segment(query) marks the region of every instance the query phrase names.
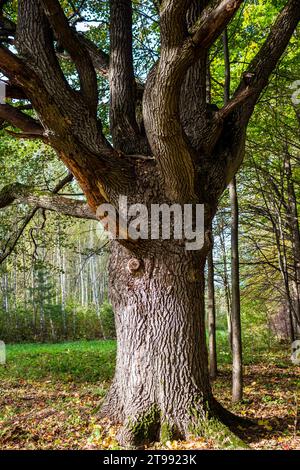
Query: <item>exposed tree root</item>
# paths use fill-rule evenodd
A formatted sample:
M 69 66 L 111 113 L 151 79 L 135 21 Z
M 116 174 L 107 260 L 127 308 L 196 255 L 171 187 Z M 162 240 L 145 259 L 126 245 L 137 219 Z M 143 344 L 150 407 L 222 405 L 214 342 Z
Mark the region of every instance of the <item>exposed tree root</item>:
M 115 402 L 113 394 L 110 394 L 110 400 L 105 402 L 101 415 L 106 414 L 111 419 L 124 423 L 117 437 L 117 439 L 121 446 L 127 448 L 141 448 L 145 445 L 150 443 L 159 441 L 164 444 L 168 441 L 183 439 L 187 439 L 191 436 L 202 436 L 213 441 L 215 449 L 243 449 L 248 447 L 239 436 L 239 428 L 248 427 L 255 424 L 249 420 L 237 416 L 225 409 L 214 398 L 205 412 L 202 404 L 196 409 L 186 410 L 186 418 L 181 426 L 173 417 L 163 416 L 158 406 L 153 404 L 143 411 L 140 411 L 124 420 L 120 419 L 122 412 L 119 416 L 119 420 L 116 419 L 118 411 L 113 406 Z
M 223 407 L 214 397 L 211 404 L 212 416 L 218 417 L 220 421 L 221 421 L 227 426 L 234 431 L 238 426 L 245 428 L 250 427 L 255 425 L 255 422 L 247 418 L 236 415 Z

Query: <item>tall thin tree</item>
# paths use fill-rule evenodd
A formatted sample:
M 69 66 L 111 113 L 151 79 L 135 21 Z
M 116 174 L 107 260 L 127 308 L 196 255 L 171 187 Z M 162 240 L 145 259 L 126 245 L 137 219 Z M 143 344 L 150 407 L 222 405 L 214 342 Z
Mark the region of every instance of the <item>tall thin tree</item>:
M 241 319 L 240 296 L 239 252 L 239 211 L 236 179 L 235 175 L 229 184 L 229 188 L 231 211 L 231 289 L 232 293 L 231 312 L 231 327 L 232 371 L 232 401 L 235 403 L 242 399 L 243 391 L 243 372 L 242 349 Z M 226 105 L 230 99 L 230 89 L 231 81 L 229 48 L 227 27 L 223 34 L 223 45 L 225 64 L 224 101 Z

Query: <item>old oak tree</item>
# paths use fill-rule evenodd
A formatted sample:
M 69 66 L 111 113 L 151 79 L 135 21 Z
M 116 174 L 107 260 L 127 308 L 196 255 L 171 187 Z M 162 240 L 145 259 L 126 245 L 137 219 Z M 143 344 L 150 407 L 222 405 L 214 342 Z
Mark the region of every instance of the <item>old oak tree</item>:
M 211 243 L 210 227 L 221 195 L 236 173 L 243 159 L 247 125 L 260 96 L 285 49 L 300 19 L 300 0 L 287 0 L 283 5 L 261 48 L 242 76 L 239 86 L 222 109 L 208 105 L 206 85 L 208 52 L 241 7 L 243 0 L 165 0 L 154 2 L 159 13 L 160 41 L 160 56 L 143 85 L 136 80 L 133 53 L 131 0 L 106 0 L 110 8 L 110 50 L 109 55 L 70 25 L 59 0 L 18 0 L 18 10 L 15 22 L 5 13 L 10 2 L 1 0 L 0 17 L 1 38 L 0 55 L 0 68 L 7 80 L 7 96 L 15 100 L 0 106 L 0 119 L 20 130 L 14 133 L 17 138 L 41 139 L 53 148 L 70 173 L 77 181 L 86 197 L 86 202 L 59 195 L 65 180 L 50 194 L 35 193 L 34 188 L 17 183 L 1 190 L 0 208 L 15 203 L 33 204 L 33 211 L 43 208 L 82 218 L 96 218 L 97 207 L 105 202 L 117 206 L 119 195 L 127 196 L 130 203 L 142 203 L 148 206 L 153 203 L 200 203 L 205 205 L 205 244 L 200 251 L 186 251 L 184 240 L 117 240 L 112 242 L 109 268 L 110 280 L 110 298 L 115 312 L 118 344 L 117 365 L 114 379 L 102 409 L 102 414 L 124 424 L 119 439 L 122 444 L 133 444 L 166 436 L 184 436 L 209 416 L 226 423 L 235 419 L 213 399 L 208 372 L 204 317 L 204 267 Z M 106 75 L 110 89 L 110 127 L 111 141 L 105 136 L 97 113 L 99 98 L 96 74 Z M 63 50 L 76 68 L 81 89 L 74 89 L 63 74 L 58 50 Z M 17 105 L 19 99 L 28 100 L 35 113 L 30 115 Z

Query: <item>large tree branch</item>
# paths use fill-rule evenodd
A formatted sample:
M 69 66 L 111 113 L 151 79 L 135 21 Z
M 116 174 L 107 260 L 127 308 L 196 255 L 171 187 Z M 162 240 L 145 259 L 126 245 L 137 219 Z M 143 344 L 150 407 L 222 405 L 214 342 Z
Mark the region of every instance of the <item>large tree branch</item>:
M 140 145 L 141 138 L 136 118 L 136 88 L 133 63 L 133 56 L 132 45 L 133 41 L 132 32 L 132 4 L 131 0 L 110 0 L 110 58 L 109 71 L 110 93 L 110 125 L 113 141 L 115 148 L 129 154 L 142 152 L 143 150 Z
M 91 121 L 91 113 L 88 104 L 81 94 L 72 88 L 64 75 L 57 58 L 54 47 L 54 37 L 48 20 L 40 3 L 29 0 L 18 0 L 18 16 L 16 40 L 16 47 L 23 59 L 21 63 L 26 71 L 26 79 L 20 82 L 36 110 L 41 116 L 44 127 L 48 127 L 54 135 L 58 126 L 60 135 L 64 132 L 70 132 L 70 125 L 75 126 L 74 119 L 80 120 L 80 115 L 83 122 L 77 125 L 79 133 L 84 127 L 85 122 Z M 95 116 L 92 124 L 97 126 Z M 7 67 L 9 74 L 11 68 Z M 18 59 L 14 54 L 14 60 Z M 1 55 L 0 62 L 2 67 Z
M 181 87 L 180 117 L 183 129 L 194 149 L 199 150 L 203 142 L 203 131 L 207 122 L 206 112 L 207 104 L 207 52 L 205 49 L 196 62 L 188 69 L 183 83 Z M 189 8 L 187 12 L 187 25 L 189 30 L 193 26 L 209 2 L 209 0 L 192 0 Z M 197 127 L 197 132 L 194 131 Z
M 74 29 L 72 29 L 72 33 L 76 36 L 77 40 L 79 41 L 89 54 L 95 70 L 103 76 L 106 77 L 108 76 L 109 66 L 109 55 L 97 47 L 97 45 L 87 38 L 84 34 L 80 33 Z M 12 41 L 14 42 L 14 38 L 16 34 L 17 27 L 15 23 L 0 13 L 0 39 L 4 40 L 4 42 L 12 42 L 8 39 L 13 37 Z M 71 59 L 70 55 L 67 53 L 57 51 L 57 55 L 63 59 Z M 62 44 L 59 44 L 61 49 Z
M 97 45 L 90 40 L 81 33 L 76 33 L 79 42 L 81 42 L 88 52 L 92 61 L 94 67 L 96 71 L 100 73 L 102 76 L 107 77 L 109 70 L 109 55 L 97 47 Z
M 44 138 L 44 130 L 41 124 L 37 121 L 28 115 L 24 113 L 18 109 L 10 105 L 6 104 L 0 104 L 0 119 L 7 122 L 15 127 L 22 129 L 23 133 L 32 135 L 37 137 Z
M 214 1 L 212 6 L 209 5 L 202 13 L 197 21 L 190 31 L 190 41 L 196 46 L 201 46 L 201 48 L 209 48 L 223 31 L 240 7 L 244 0 L 220 0 L 215 7 Z
M 19 47 L 22 54 L 28 58 L 28 52 L 30 48 L 31 36 L 36 36 L 40 33 L 34 30 L 36 26 L 30 30 L 31 19 L 35 18 L 35 22 L 39 24 L 43 31 L 42 37 L 38 40 L 43 46 L 42 50 L 36 51 L 36 57 L 30 60 L 36 63 L 36 71 L 44 70 L 44 76 L 46 76 L 45 67 L 46 62 L 43 58 L 44 52 L 47 51 L 47 61 L 50 67 L 46 66 L 49 72 L 52 68 L 55 72 L 47 83 L 52 83 L 51 95 L 55 96 L 56 92 L 68 84 L 58 84 L 58 77 L 62 75 L 57 62 L 55 64 L 54 56 L 51 44 L 53 40 L 49 34 L 49 27 L 42 16 L 38 5 L 28 4 L 28 0 L 20 0 L 20 25 L 13 24 L 13 34 L 15 37 L 15 30 L 19 30 L 16 43 Z M 95 45 L 91 40 L 67 25 L 66 17 L 62 31 L 69 31 L 73 35 L 74 45 L 79 42 L 81 46 L 81 50 L 85 52 L 82 56 L 86 59 L 86 55 L 90 56 L 89 62 L 93 64 L 94 69 L 107 79 L 109 75 L 109 55 L 104 52 Z M 127 143 L 131 140 L 136 140 L 134 148 L 123 149 L 129 153 L 135 152 L 142 153 L 149 153 L 144 135 L 140 136 L 138 127 L 135 120 L 135 108 L 133 113 L 131 110 L 131 121 L 133 129 L 128 137 L 122 140 Z M 144 89 L 143 85 L 137 82 L 133 78 L 133 86 L 131 81 L 130 84 L 132 90 L 134 105 L 136 100 L 141 101 Z M 7 90 L 7 97 L 21 99 L 28 98 L 22 89 L 16 87 L 14 83 Z M 61 58 L 67 60 L 74 60 L 69 53 L 64 53 L 56 51 L 56 55 Z M 123 84 L 125 83 L 120 73 L 112 74 L 113 79 L 119 76 L 120 90 L 124 90 Z M 70 89 L 63 94 L 69 103 L 71 99 L 70 94 Z M 122 101 L 119 107 L 126 112 L 126 105 Z M 58 44 L 65 46 L 61 38 Z M 32 44 L 35 48 L 39 48 L 39 44 Z M 78 46 L 73 53 L 78 54 Z M 120 30 L 116 27 L 118 36 Z M 1 32 L 1 21 L 0 23 L 0 34 Z M 133 46 L 130 41 L 130 48 Z M 123 48 L 123 38 L 121 38 Z M 43 61 L 43 66 L 39 63 Z M 53 8 L 52 1 L 50 6 Z M 63 16 L 62 9 L 60 14 Z M 128 66 L 128 60 L 125 65 Z
M 97 220 L 95 213 L 91 210 L 90 206 L 85 202 L 61 196 L 51 196 L 53 195 L 45 196 L 39 196 L 32 194 L 23 199 L 20 199 L 18 202 L 31 204 L 43 209 L 53 211 L 64 215 L 82 219 L 88 219 Z
M 94 67 L 97 73 L 98 73 L 105 78 L 109 78 L 110 60 L 109 54 L 100 49 L 97 45 L 83 34 L 78 32 L 76 32 L 79 41 L 84 45 L 91 58 Z M 135 86 L 136 98 L 141 100 L 143 95 L 144 89 L 144 84 L 137 80 L 135 80 Z M 59 57 L 66 60 L 70 60 L 71 58 L 70 56 L 64 53 L 58 53 Z
M 105 137 L 102 131 L 100 122 L 95 113 L 91 113 L 90 108 L 84 97 L 69 85 L 59 65 L 54 48 L 54 38 L 47 18 L 39 2 L 33 2 L 29 0 L 18 0 L 19 13 L 17 27 L 17 47 L 19 52 L 26 60 L 26 65 L 31 70 L 30 81 L 23 83 L 26 92 L 43 125 L 50 144 L 56 150 L 60 157 L 74 175 L 84 191 L 91 206 L 95 207 L 108 198 L 113 197 L 119 192 L 128 192 L 132 185 L 132 166 L 115 151 Z
M 164 181 L 168 190 L 168 195 L 173 199 L 193 200 L 195 196 L 195 169 L 191 149 L 184 132 L 180 120 L 180 90 L 188 69 L 192 66 L 209 47 L 227 25 L 239 8 L 243 0 L 223 0 L 214 8 L 208 7 L 204 9 L 196 23 L 190 31 L 188 38 L 184 31 L 180 33 L 180 29 L 186 21 L 187 9 L 191 2 L 187 0 L 173 2 L 168 1 L 162 2 L 161 15 L 163 22 L 161 34 L 161 56 L 156 70 L 148 81 L 144 102 L 144 111 L 145 125 L 152 150 L 157 158 Z M 174 32 L 167 13 L 177 20 Z M 183 10 L 185 14 L 184 21 L 180 15 Z
M 2 264 L 10 255 L 13 251 L 22 235 L 24 231 L 35 215 L 40 208 L 36 205 L 32 210 L 31 209 L 22 221 L 20 225 L 16 231 L 11 235 L 5 244 L 3 249 L 1 249 L 0 254 L 0 264 Z M 52 192 L 52 194 L 57 194 L 62 189 L 69 183 L 73 180 L 73 175 L 70 173 L 68 173 L 67 176 L 57 183 Z
M 161 43 L 162 49 L 178 47 L 182 46 L 183 41 L 186 37 L 188 33 L 186 18 L 187 11 L 192 3 L 192 0 L 179 0 L 175 1 L 171 0 L 165 0 L 161 2 L 159 14 L 160 14 L 161 34 Z
M 28 61 L 34 68 L 28 69 L 28 65 L 7 49 L 0 47 L 0 66 L 14 83 L 19 83 L 37 111 L 45 129 L 45 137 L 56 151 L 69 169 L 74 175 L 86 194 L 91 206 L 95 207 L 110 197 L 110 192 L 116 195 L 119 191 L 125 193 L 132 184 L 132 165 L 115 151 L 106 140 L 99 127 L 99 121 L 92 119 L 89 111 L 79 97 L 62 82 L 55 69 L 51 67 L 51 54 L 45 54 L 43 39 L 39 45 L 38 55 Z M 26 25 L 22 31 L 22 49 L 25 53 L 31 42 L 30 31 L 26 32 Z M 15 137 L 30 138 L 35 137 L 35 134 L 20 133 Z M 23 1 L 29 7 L 37 5 Z
M 16 182 L 15 184 L 9 185 L 3 188 L 0 193 L 0 209 L 8 206 L 14 203 L 17 204 L 25 204 L 34 205 L 35 207 L 57 212 L 61 214 L 78 218 L 97 220 L 95 213 L 90 208 L 86 202 L 65 197 L 50 193 L 39 194 L 39 192 L 28 186 L 17 183 Z
M 15 79 L 16 83 L 20 83 L 20 79 L 24 74 L 25 69 L 26 69 L 24 61 L 23 61 L 14 54 L 0 44 L 0 69 L 4 74 L 10 78 Z
M 271 30 L 267 39 L 256 56 L 252 61 L 247 70 L 243 75 L 243 78 L 231 101 L 221 113 L 226 114 L 237 108 L 239 111 L 239 119 L 246 125 L 252 113 L 262 91 L 266 86 L 270 77 L 287 46 L 300 20 L 300 4 L 299 0 L 290 0 L 280 13 Z
M 90 107 L 96 112 L 98 101 L 97 79 L 94 67 L 90 56 L 82 42 L 78 40 L 77 33 L 72 30 L 64 13 L 58 1 L 56 0 L 40 0 L 42 5 L 51 25 L 56 37 L 62 45 L 69 53 L 77 68 L 80 80 L 81 90 Z
M 22 80 L 17 81 L 24 89 L 28 97 L 38 112 L 40 111 L 42 107 L 47 106 L 51 111 L 44 120 L 47 124 L 52 116 L 57 123 L 61 109 L 66 109 L 71 108 L 70 103 L 76 99 L 80 101 L 79 94 L 74 91 L 68 83 L 62 71 L 55 53 L 53 39 L 53 35 L 49 23 L 39 2 L 33 2 L 30 0 L 18 0 L 18 18 L 15 45 L 23 60 L 21 60 L 13 54 L 13 58 L 20 61 L 24 71 L 26 71 L 26 76 L 21 76 Z M 7 67 L 9 78 L 11 67 Z M 3 61 L 0 56 L 0 64 L 1 68 Z

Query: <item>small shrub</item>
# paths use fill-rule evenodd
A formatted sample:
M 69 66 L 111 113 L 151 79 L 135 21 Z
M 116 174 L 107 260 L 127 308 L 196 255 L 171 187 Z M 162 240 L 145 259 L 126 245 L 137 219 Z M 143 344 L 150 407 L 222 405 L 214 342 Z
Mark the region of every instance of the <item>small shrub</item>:
M 107 301 L 109 300 L 105 300 L 102 305 L 101 308 L 100 312 L 102 325 L 104 332 L 104 336 L 107 338 L 114 338 L 116 337 L 116 333 L 115 322 L 114 313 L 111 304 Z

